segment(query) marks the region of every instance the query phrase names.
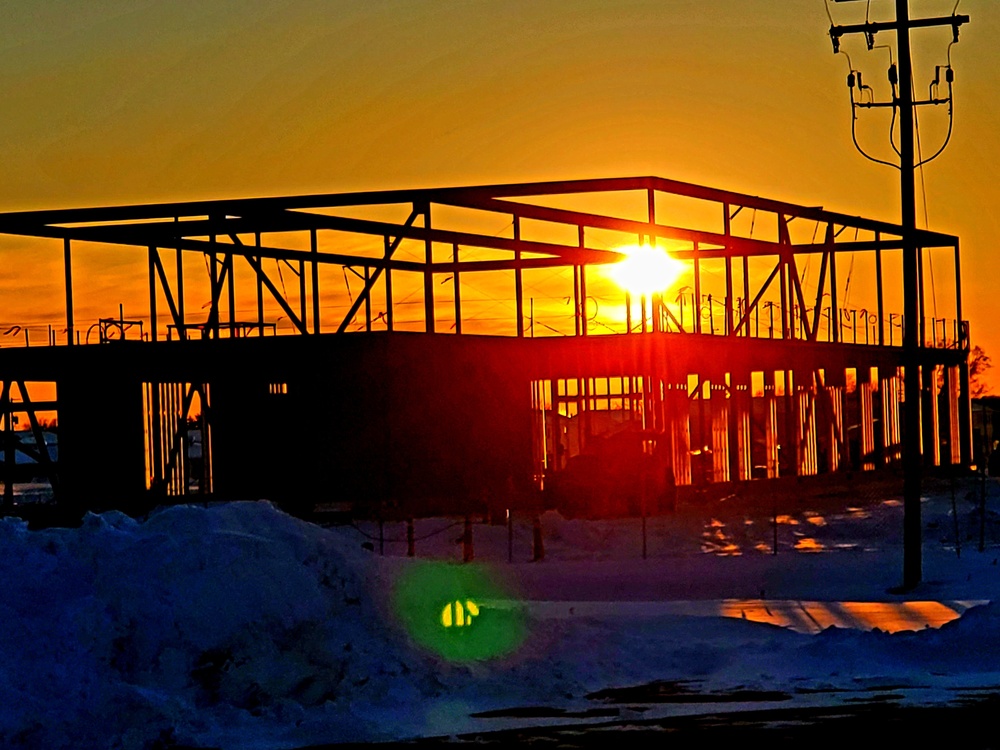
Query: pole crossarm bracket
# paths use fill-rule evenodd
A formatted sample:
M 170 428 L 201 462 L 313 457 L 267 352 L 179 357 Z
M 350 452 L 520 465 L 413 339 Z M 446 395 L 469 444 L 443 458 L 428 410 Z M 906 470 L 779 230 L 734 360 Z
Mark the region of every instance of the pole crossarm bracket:
M 878 22 L 868 22 L 859 24 L 837 25 L 830 26 L 830 38 L 838 39 L 846 35 L 856 34 L 873 35 L 883 31 L 898 31 L 905 29 L 950 26 L 954 29 L 957 37 L 957 29 L 961 26 L 970 22 L 970 16 L 954 14 L 950 16 L 915 19 L 903 22 L 897 20 Z

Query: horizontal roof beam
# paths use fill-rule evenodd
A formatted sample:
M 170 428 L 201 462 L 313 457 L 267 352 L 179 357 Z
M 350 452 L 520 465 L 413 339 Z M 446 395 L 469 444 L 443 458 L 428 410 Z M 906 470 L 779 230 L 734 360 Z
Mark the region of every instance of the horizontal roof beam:
M 404 190 L 377 191 L 186 202 L 17 212 L 0 214 L 0 233 L 42 236 L 41 231 L 45 225 L 100 222 L 115 223 L 211 216 L 239 217 L 253 225 L 247 232 L 266 231 L 263 215 L 295 210 L 378 205 L 422 205 L 438 203 L 456 205 L 466 201 L 476 202 L 527 197 L 654 189 L 660 192 L 736 206 L 741 206 L 889 234 L 899 234 L 902 230 L 897 225 L 826 211 L 819 207 L 808 207 L 662 178 L 634 177 Z M 918 231 L 918 241 L 926 246 L 951 246 L 957 241 L 953 236 L 925 231 Z M 581 216 L 599 218 L 588 213 Z
M 301 212 L 280 212 L 267 225 L 272 232 L 327 228 L 362 234 L 424 240 L 463 247 L 526 253 L 547 256 L 516 262 L 513 258 L 484 261 L 460 261 L 459 265 L 466 271 L 507 270 L 566 266 L 576 264 L 604 264 L 616 262 L 620 256 L 614 251 L 473 234 L 469 233 L 321 215 L 306 215 Z M 243 219 L 182 222 L 181 226 L 193 234 L 182 238 L 157 231 L 141 231 L 147 224 L 131 227 L 74 227 L 44 226 L 30 236 L 113 244 L 226 254 L 260 256 L 293 262 L 314 259 L 310 250 L 247 245 L 198 239 L 213 233 L 221 236 L 251 233 Z M 897 238 L 849 242 L 782 245 L 774 242 L 664 226 L 607 217 L 592 217 L 591 227 L 648 234 L 650 229 L 659 237 L 699 243 L 698 250 L 672 249 L 671 254 L 679 260 L 689 260 L 695 257 L 752 257 L 773 256 L 788 248 L 797 254 L 822 253 L 832 248 L 839 253 L 902 249 L 902 240 Z M 382 267 L 411 271 L 428 271 L 428 265 L 422 261 L 391 260 L 388 264 L 381 256 L 365 256 L 325 252 L 314 255 L 319 263 L 358 267 Z M 563 222 L 576 216 L 575 212 L 519 204 L 509 207 L 502 201 L 454 201 L 450 204 L 475 208 L 505 204 L 499 210 L 509 211 L 514 207 L 518 216 Z M 431 272 L 454 272 L 454 261 L 430 264 Z
M 271 197 L 125 205 L 121 206 L 56 209 L 4 213 L 0 214 L 0 234 L 24 225 L 135 221 L 224 214 L 242 217 L 256 211 L 270 211 L 439 202 L 452 194 L 473 193 L 490 196 L 548 195 L 647 189 L 653 177 L 631 177 L 564 181 L 435 188 L 392 190 Z
M 383 237 L 395 237 L 453 245 L 554 256 L 562 260 L 560 265 L 616 262 L 620 256 L 617 252 L 567 245 L 523 240 L 424 227 L 288 211 L 270 215 L 265 223 L 270 232 L 318 229 L 327 229 Z M 233 219 L 186 222 L 182 225 L 187 237 L 176 237 L 176 227 L 170 235 L 163 231 L 168 225 L 139 224 L 126 227 L 70 227 L 46 225 L 32 232 L 33 236 L 149 247 L 192 249 L 202 250 L 213 243 L 207 240 L 192 243 L 192 238 L 212 235 L 247 234 L 254 232 L 247 219 Z M 365 265 L 356 262 L 360 256 L 338 255 L 334 262 L 350 265 Z M 242 248 L 234 246 L 234 252 L 256 254 L 250 246 Z M 313 255 L 308 251 L 289 251 L 296 258 Z M 143 229 L 156 225 L 155 231 Z M 217 248 L 226 243 L 216 243 Z M 417 264 L 422 270 L 425 264 Z
M 653 235 L 659 238 L 696 242 L 702 245 L 716 245 L 719 249 L 712 252 L 742 256 L 769 255 L 777 253 L 782 246 L 777 241 L 763 240 L 689 229 L 620 218 L 593 215 L 575 211 L 489 198 L 458 198 L 449 200 L 447 205 L 514 215 L 518 217 L 632 234 Z M 849 243 L 834 243 L 837 251 L 857 251 L 903 247 L 901 237 Z M 953 246 L 956 238 L 929 232 L 919 232 L 918 237 L 924 247 Z M 822 252 L 829 248 L 825 243 L 790 245 L 797 252 Z M 692 251 L 671 251 L 678 259 L 690 256 Z M 727 248 L 734 252 L 726 253 Z

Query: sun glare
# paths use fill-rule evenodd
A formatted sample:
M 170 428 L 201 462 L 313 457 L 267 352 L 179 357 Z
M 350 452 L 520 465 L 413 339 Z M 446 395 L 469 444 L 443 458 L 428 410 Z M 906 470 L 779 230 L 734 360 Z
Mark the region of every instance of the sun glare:
M 645 245 L 634 245 L 615 249 L 624 255 L 623 259 L 609 267 L 608 272 L 613 281 L 634 296 L 644 295 L 648 296 L 666 291 L 680 276 L 686 268 L 686 264 L 670 256 L 665 250 Z

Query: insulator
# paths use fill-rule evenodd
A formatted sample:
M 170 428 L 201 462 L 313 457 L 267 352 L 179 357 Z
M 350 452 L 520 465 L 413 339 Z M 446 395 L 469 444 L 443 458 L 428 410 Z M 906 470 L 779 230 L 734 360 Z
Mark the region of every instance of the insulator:
M 847 84 L 850 89 L 854 89 L 856 81 L 855 74 L 852 70 L 847 77 Z
M 888 69 L 888 79 L 890 83 L 895 87 L 898 83 L 898 73 L 897 68 L 894 62 Z
M 949 84 L 954 82 L 954 72 L 952 68 L 948 67 L 945 72 L 945 79 Z

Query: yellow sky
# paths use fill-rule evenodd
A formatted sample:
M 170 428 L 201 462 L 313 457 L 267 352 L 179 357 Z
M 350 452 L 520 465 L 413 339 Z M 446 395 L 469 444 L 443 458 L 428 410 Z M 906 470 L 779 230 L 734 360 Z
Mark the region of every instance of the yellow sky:
M 651 174 L 887 220 L 898 221 L 898 179 L 894 171 L 865 161 L 850 143 L 845 58 L 831 53 L 825 0 L 454 0 L 304 0 L 292 2 L 14 0 L 0 9 L 0 165 L 0 211 L 10 210 L 299 193 Z M 930 227 L 962 237 L 965 303 L 974 341 L 1000 358 L 1000 327 L 995 326 L 993 240 L 1000 229 L 1000 110 L 995 97 L 1000 88 L 1000 4 L 992 0 L 962 0 L 958 10 L 973 17 L 951 54 L 956 73 L 956 125 L 952 144 L 925 172 Z M 59 247 L 38 250 L 17 239 L 0 238 L 0 323 L 33 322 L 61 309 Z M 145 279 L 141 257 L 134 270 L 115 252 L 81 251 L 82 263 L 89 264 L 77 303 L 98 313 L 126 276 Z M 915 32 L 917 94 L 923 96 L 936 64 L 944 64 L 950 31 Z M 844 47 L 884 98 L 886 50 L 866 52 L 854 41 Z M 872 114 L 861 131 L 866 143 L 886 158 L 888 124 Z M 922 134 L 927 151 L 941 134 L 944 111 L 921 111 Z M 910 0 L 913 16 L 947 15 L 956 0 Z M 830 5 L 838 24 L 864 20 L 865 1 Z M 872 0 L 872 18 L 891 16 L 891 0 Z

